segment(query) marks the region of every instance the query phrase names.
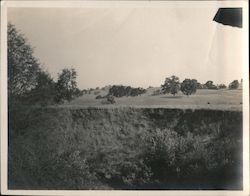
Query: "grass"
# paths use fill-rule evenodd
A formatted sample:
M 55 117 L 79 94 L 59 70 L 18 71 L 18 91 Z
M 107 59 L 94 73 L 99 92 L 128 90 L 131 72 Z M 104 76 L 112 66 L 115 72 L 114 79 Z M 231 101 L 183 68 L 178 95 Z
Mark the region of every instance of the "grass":
M 152 92 L 160 88 L 149 88 L 146 93 L 140 96 L 134 97 L 126 97 L 116 98 L 116 103 L 113 105 L 104 105 L 101 103 L 101 99 L 94 99 L 98 94 L 93 93 L 96 91 L 91 92 L 91 94 L 86 94 L 78 98 L 73 101 L 62 106 L 63 107 L 99 107 L 125 107 L 132 106 L 130 107 L 155 108 L 172 108 L 195 109 L 208 109 L 231 110 L 242 111 L 242 90 L 227 90 L 229 89 L 213 90 L 203 89 L 197 90 L 196 94 L 189 96 L 185 96 L 180 92 L 175 96 L 167 94 L 163 95 L 164 94 L 154 96 Z M 100 95 L 105 95 L 109 92 L 102 90 L 98 90 Z

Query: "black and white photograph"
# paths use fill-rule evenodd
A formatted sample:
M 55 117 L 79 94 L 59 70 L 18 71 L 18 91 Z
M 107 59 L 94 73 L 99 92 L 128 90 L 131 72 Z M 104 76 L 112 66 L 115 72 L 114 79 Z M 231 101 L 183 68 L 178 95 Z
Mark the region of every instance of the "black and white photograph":
M 38 2 L 32 1 L 24 2 L 6 1 L 1 4 L 1 140 L 1 194 L 28 195 L 32 193 L 49 195 L 53 191 L 71 191 L 105 191 L 116 190 L 143 193 L 150 191 L 163 191 L 164 195 L 173 190 L 177 195 L 180 190 L 184 196 L 186 191 L 197 191 L 201 194 L 206 191 L 222 191 L 221 195 L 249 195 L 249 113 L 249 97 L 248 92 L 249 74 L 245 47 L 248 40 L 246 33 L 248 26 L 244 17 L 248 12 L 248 1 L 94 1 L 78 2 L 70 1 Z

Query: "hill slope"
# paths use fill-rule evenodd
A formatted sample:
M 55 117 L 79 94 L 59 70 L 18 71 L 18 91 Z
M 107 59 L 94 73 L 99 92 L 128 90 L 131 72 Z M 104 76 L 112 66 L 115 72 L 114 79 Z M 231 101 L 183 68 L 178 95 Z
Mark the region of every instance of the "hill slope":
M 10 111 L 9 150 L 9 189 L 15 189 L 228 189 L 237 190 L 242 188 L 242 113 L 235 111 L 203 110 L 191 110 L 156 108 L 128 108 L 84 108 L 80 109 L 64 108 L 41 108 L 17 109 Z

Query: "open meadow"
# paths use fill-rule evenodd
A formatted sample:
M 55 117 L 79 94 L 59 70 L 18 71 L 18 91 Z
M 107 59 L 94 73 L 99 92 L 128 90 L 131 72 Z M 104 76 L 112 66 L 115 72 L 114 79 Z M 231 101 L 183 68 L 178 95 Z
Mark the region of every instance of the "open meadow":
M 167 94 L 153 95 L 153 92 L 160 88 L 155 87 L 147 89 L 146 93 L 139 96 L 133 97 L 129 96 L 127 97 L 115 98 L 116 103 L 111 105 L 106 105 L 102 104 L 101 99 L 96 99 L 96 96 L 100 95 L 103 96 L 108 94 L 108 90 L 94 90 L 89 94 L 85 94 L 82 96 L 77 98 L 71 102 L 65 104 L 59 107 L 71 106 L 75 108 L 78 107 L 125 107 L 129 106 L 130 107 L 157 108 L 163 108 L 198 109 L 205 109 L 228 110 L 233 110 L 242 111 L 242 90 L 238 89 L 234 90 L 222 89 L 217 90 L 207 89 L 198 89 L 196 93 L 192 95 L 188 96 L 184 95 L 180 92 L 176 95 Z

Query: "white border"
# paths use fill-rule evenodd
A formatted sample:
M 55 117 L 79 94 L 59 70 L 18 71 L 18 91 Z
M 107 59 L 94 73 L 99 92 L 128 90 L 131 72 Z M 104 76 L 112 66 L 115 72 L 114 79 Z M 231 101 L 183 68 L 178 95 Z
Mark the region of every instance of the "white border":
M 204 7 L 213 7 L 215 3 L 214 1 L 157 1 L 2 1 L 1 4 L 1 74 L 1 140 L 1 194 L 8 195 L 86 195 L 90 196 L 95 195 L 126 195 L 128 194 L 138 196 L 143 195 L 147 196 L 153 194 L 157 196 L 168 195 L 205 195 L 209 196 L 211 195 L 222 196 L 235 195 L 233 196 L 242 195 L 249 195 L 249 82 L 249 62 L 248 51 L 249 53 L 248 36 L 249 31 L 248 22 L 248 0 L 243 1 L 217 1 L 216 4 L 222 7 L 243 7 L 243 29 L 244 57 L 243 96 L 243 172 L 243 191 L 120 191 L 116 190 L 112 191 L 89 191 L 85 190 L 69 191 L 53 191 L 43 190 L 39 191 L 35 190 L 8 190 L 7 185 L 7 143 L 8 139 L 7 122 L 7 50 L 7 8 L 10 7 L 80 7 L 88 8 L 93 7 L 137 7 L 183 7 L 188 8 L 195 7 L 199 8 Z

